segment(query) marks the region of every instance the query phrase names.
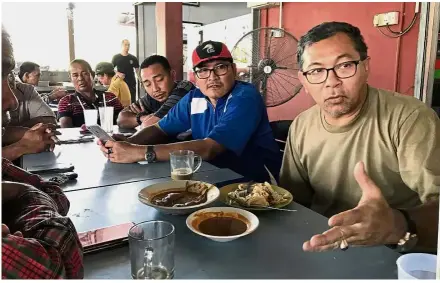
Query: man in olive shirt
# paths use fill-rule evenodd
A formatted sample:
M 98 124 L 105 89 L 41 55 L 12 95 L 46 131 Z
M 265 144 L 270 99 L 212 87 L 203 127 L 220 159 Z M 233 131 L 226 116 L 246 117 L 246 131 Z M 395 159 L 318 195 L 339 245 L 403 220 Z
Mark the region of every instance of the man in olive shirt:
M 415 98 L 368 86 L 367 81 L 370 70 L 367 48 L 359 29 L 346 23 L 331 22 L 316 26 L 300 39 L 297 54 L 300 70 L 298 74 L 301 83 L 317 104 L 297 117 L 292 124 L 286 146 L 280 177 L 280 185 L 291 190 L 296 201 L 328 217 L 330 229 L 322 234 L 314 236 L 302 246 L 305 251 L 321 251 L 340 247 L 344 249 L 350 245 L 367 245 L 398 244 L 399 251 L 435 251 L 437 242 L 438 208 L 438 199 L 440 184 L 440 122 L 434 111 Z

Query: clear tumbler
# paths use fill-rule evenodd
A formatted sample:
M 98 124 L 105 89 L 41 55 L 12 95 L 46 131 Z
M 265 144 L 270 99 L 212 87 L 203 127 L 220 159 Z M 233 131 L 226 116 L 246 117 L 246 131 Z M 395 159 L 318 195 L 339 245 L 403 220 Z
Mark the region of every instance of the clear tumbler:
M 137 224 L 130 229 L 128 234 L 131 265 L 131 274 L 133 279 L 172 279 L 174 276 L 174 253 L 175 229 L 172 224 L 164 221 L 148 221 Z

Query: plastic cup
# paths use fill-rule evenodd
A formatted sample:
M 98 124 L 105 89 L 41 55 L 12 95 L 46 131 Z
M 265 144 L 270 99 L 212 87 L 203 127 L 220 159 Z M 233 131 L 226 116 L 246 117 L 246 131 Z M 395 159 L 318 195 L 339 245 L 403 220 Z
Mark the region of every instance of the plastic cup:
M 113 123 L 114 107 L 99 107 L 100 120 L 101 128 L 108 133 L 112 133 L 113 131 Z
M 86 109 L 83 111 L 84 115 L 85 125 L 88 126 L 95 125 L 97 124 L 98 114 L 98 110 L 94 109 Z
M 398 280 L 407 280 L 430 279 L 436 279 L 436 263 L 437 257 L 436 255 L 420 253 L 413 253 L 411 254 L 406 254 L 399 257 L 397 261 L 398 273 Z

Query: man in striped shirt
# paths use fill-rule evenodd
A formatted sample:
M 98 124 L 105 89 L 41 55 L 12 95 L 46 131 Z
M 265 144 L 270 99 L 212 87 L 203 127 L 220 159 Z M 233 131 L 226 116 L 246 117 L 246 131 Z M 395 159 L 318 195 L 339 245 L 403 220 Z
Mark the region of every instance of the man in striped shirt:
M 123 128 L 134 128 L 140 125 L 146 127 L 156 123 L 167 114 L 170 109 L 184 96 L 191 90 L 195 88 L 191 82 L 183 80 L 175 82 L 175 71 L 171 69 L 169 62 L 165 57 L 158 55 L 152 55 L 144 60 L 140 66 L 142 83 L 147 94 L 121 112 L 118 119 L 118 125 Z
M 119 113 L 123 108 L 121 103 L 117 97 L 113 93 L 100 91 L 94 89 L 94 73 L 89 63 L 84 60 L 76 59 L 70 63 L 70 76 L 75 89 L 75 93 L 67 95 L 60 100 L 58 107 L 58 118 L 62 128 L 81 127 L 85 122 L 83 109 L 97 109 L 100 107 L 104 106 L 104 94 L 105 96 L 106 106 L 114 107 L 114 124 Z M 98 116 L 98 124 L 100 122 Z

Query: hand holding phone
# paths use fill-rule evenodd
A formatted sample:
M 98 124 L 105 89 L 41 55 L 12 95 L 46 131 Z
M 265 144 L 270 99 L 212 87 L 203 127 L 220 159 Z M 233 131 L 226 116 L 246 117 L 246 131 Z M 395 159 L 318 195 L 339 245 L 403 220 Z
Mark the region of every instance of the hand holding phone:
M 111 141 L 115 141 L 113 138 L 98 125 L 90 125 L 92 126 L 87 126 L 87 129 L 104 144 L 108 141 L 111 140 Z

